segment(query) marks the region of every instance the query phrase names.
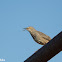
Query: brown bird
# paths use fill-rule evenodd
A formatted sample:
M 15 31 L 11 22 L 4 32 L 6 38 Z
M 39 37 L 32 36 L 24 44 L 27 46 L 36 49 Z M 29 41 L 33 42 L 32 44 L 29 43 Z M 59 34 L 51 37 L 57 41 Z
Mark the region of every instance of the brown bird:
M 23 29 L 26 29 L 28 32 L 29 30 L 29 32 L 35 41 L 36 42 L 39 44 L 44 45 L 50 41 L 52 39 L 50 37 L 43 33 L 34 29 L 33 27 L 28 27 Z

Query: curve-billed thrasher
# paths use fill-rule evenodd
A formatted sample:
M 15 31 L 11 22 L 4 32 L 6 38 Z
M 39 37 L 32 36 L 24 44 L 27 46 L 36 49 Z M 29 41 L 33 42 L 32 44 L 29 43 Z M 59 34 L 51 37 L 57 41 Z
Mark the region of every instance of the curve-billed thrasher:
M 36 30 L 32 27 L 26 27 L 28 28 L 23 28 L 26 29 L 28 32 L 29 30 L 29 32 L 35 41 L 39 44 L 44 45 L 50 41 L 51 39 L 51 38 L 43 33 Z

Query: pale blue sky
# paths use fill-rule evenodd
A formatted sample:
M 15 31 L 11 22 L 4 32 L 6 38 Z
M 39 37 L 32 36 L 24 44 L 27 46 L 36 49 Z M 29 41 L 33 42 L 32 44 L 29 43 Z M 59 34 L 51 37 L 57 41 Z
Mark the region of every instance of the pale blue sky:
M 9 0 L 11 1 L 7 0 L 0 0 L 0 58 L 2 58 L 6 60 L 5 62 L 22 62 L 28 58 L 30 56 L 37 50 L 43 46 L 41 45 L 40 45 L 35 42 L 34 41 L 30 35 L 29 32 L 25 31 L 23 31 L 23 28 L 25 28 L 29 26 L 33 26 L 36 30 L 40 31 L 48 35 L 52 38 L 56 35 L 61 31 L 62 31 L 62 0 Z M 62 60 L 62 52 L 59 53 L 59 54 L 52 58 L 49 62 L 59 62 L 59 61 L 61 62 Z

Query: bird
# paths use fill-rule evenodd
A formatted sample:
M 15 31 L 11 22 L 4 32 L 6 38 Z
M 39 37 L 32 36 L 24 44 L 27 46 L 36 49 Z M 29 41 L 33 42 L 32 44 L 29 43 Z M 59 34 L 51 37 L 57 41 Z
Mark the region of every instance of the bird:
M 50 41 L 51 39 L 49 36 L 39 31 L 38 31 L 34 28 L 30 26 L 31 27 L 23 28 L 26 30 L 30 33 L 35 42 L 36 42 L 41 45 L 44 45 Z

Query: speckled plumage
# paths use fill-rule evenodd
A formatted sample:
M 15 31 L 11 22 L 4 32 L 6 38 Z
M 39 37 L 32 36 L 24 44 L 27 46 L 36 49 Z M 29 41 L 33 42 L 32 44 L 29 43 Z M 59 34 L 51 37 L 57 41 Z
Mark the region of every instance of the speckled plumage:
M 50 41 L 52 39 L 50 37 L 43 33 L 34 29 L 33 27 L 24 28 L 27 30 L 28 32 L 29 30 L 29 32 L 35 41 L 39 44 L 44 45 Z

